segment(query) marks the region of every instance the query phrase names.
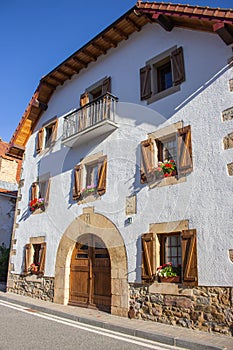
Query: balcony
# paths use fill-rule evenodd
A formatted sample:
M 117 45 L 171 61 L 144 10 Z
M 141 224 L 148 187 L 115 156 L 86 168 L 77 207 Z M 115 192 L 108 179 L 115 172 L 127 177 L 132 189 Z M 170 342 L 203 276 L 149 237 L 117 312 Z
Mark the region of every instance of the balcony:
M 109 133 L 113 131 L 118 127 L 115 122 L 115 118 L 116 104 L 119 99 L 108 93 L 90 102 L 84 106 L 72 112 L 66 116 L 64 118 L 63 132 L 62 143 L 69 147 L 74 147 L 83 143 L 89 142 L 91 140 L 99 136 Z

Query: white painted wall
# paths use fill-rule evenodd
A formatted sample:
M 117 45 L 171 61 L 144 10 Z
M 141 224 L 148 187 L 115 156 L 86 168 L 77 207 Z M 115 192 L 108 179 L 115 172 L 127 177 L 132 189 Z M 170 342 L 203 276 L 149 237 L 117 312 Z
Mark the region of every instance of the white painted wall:
M 49 103 L 48 109 L 44 113 L 27 145 L 22 177 L 25 181 L 19 206 L 21 214 L 18 218 L 19 227 L 16 231 L 16 255 L 12 257 L 16 273 L 21 273 L 24 245 L 29 242 L 29 237 L 45 236 L 47 244 L 46 267 L 45 275 L 54 276 L 55 257 L 60 240 L 67 227 L 76 217 L 82 213 L 83 207 L 90 205 L 95 207 L 95 211 L 101 213 L 110 219 L 120 231 L 125 242 L 128 258 L 129 281 L 140 281 L 140 235 L 148 231 L 150 223 L 155 223 L 188 219 L 191 228 L 197 228 L 199 285 L 232 286 L 233 266 L 228 257 L 228 249 L 233 248 L 232 216 L 232 178 L 227 175 L 226 164 L 232 161 L 233 150 L 223 150 L 222 141 L 223 137 L 232 130 L 233 121 L 221 122 L 221 114 L 223 110 L 232 106 L 232 92 L 229 91 L 228 82 L 232 75 L 232 69 L 227 68 L 227 60 L 231 55 L 231 49 L 225 45 L 217 35 L 181 29 L 174 29 L 169 33 L 156 25 L 149 24 L 138 33 L 133 34 L 129 39 L 110 51 L 55 91 Z M 187 178 L 187 182 L 177 185 L 150 189 L 139 182 L 139 143 L 147 137 L 147 133 L 181 120 L 187 125 L 191 124 L 194 170 Z M 74 149 L 69 149 L 61 144 L 63 121 L 63 115 L 69 111 L 78 107 L 80 94 L 88 87 L 105 76 L 112 76 L 112 93 L 119 98 L 117 109 L 117 121 L 119 128 L 106 138 L 100 138 Z M 183 46 L 186 76 L 186 80 L 181 86 L 181 90 L 148 106 L 140 100 L 139 70 L 148 60 L 175 45 Z M 78 205 L 72 201 L 72 171 L 75 165 L 82 158 L 101 151 L 108 156 L 107 192 L 100 200 L 85 205 Z M 36 176 L 51 172 L 52 179 L 49 205 L 45 213 L 31 216 L 28 211 L 29 189 Z M 37 132 L 44 122 L 57 114 L 59 118 L 57 143 L 51 152 L 35 156 L 35 141 Z M 125 198 L 133 193 L 137 193 L 137 212 L 131 225 L 125 226 Z

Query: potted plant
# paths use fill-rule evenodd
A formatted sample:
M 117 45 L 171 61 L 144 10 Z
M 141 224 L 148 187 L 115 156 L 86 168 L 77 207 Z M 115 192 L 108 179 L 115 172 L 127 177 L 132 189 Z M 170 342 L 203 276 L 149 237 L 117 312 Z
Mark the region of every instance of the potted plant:
M 158 167 L 156 168 L 157 172 L 158 170 L 163 172 L 164 176 L 164 177 L 168 177 L 173 176 L 177 174 L 177 170 L 175 162 L 172 158 L 171 160 L 165 160 L 164 162 L 160 162 L 158 163 Z
M 34 263 L 33 263 L 29 266 L 28 271 L 32 274 L 37 274 L 39 270 L 39 265 L 38 265 Z
M 45 209 L 45 202 L 44 198 L 36 198 L 32 200 L 29 203 L 29 210 L 33 212 L 37 209 L 39 209 L 39 208 L 44 211 Z
M 176 283 L 180 282 L 181 269 L 180 265 L 179 267 L 174 267 L 171 262 L 168 262 L 162 265 L 157 268 L 157 275 L 160 282 L 165 282 L 167 283 L 172 282 L 176 282 Z
M 97 189 L 95 185 L 94 184 L 90 184 L 92 185 L 88 185 L 85 189 L 84 187 L 81 192 L 83 196 L 86 196 L 87 195 L 96 193 L 96 189 Z

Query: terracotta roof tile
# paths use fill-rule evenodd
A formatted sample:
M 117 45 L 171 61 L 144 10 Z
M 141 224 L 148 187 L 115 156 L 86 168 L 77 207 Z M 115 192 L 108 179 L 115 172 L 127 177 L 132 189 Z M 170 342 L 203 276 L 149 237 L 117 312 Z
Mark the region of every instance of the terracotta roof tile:
M 17 197 L 17 191 L 12 191 L 0 188 L 0 195 L 3 194 L 11 196 Z

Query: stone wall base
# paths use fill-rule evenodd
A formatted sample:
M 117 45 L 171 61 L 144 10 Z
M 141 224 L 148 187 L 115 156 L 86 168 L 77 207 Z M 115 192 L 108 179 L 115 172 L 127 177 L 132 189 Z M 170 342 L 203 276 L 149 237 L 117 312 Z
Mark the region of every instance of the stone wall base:
M 31 297 L 36 299 L 40 299 L 45 301 L 49 301 L 53 302 L 54 298 L 54 277 L 39 277 L 36 275 L 23 276 L 21 275 L 11 274 L 8 276 L 7 287 L 7 292 L 11 292 L 22 295 Z
M 151 285 L 130 284 L 130 308 L 134 310 L 133 314 L 135 318 L 154 321 L 172 325 L 176 325 L 208 332 L 215 332 L 230 336 L 233 335 L 233 288 L 229 287 L 200 287 L 185 288 L 178 285 L 156 282 Z

